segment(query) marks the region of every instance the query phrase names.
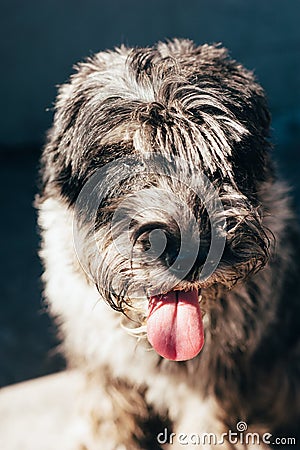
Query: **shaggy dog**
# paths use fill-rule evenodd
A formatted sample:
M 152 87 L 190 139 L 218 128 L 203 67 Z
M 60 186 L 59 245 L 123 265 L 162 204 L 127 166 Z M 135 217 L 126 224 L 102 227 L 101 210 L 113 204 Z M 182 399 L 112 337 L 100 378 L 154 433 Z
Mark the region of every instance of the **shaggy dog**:
M 299 237 L 285 184 L 278 180 L 272 159 L 269 138 L 270 117 L 263 92 L 251 73 L 229 57 L 225 49 L 215 45 L 196 46 L 189 40 L 175 40 L 148 48 L 122 48 L 97 54 L 78 66 L 69 83 L 60 87 L 54 120 L 42 158 L 42 190 L 38 203 L 42 243 L 41 256 L 44 263 L 45 296 L 59 324 L 68 361 L 84 373 L 87 388 L 81 399 L 85 426 L 75 448 L 91 450 L 209 448 L 255 448 L 286 447 L 289 436 L 297 437 L 300 420 L 300 358 Z

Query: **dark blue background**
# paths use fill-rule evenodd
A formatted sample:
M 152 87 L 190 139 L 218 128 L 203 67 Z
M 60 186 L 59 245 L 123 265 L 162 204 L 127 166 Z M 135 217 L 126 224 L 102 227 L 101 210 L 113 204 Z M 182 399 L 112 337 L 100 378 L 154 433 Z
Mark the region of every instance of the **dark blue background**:
M 62 362 L 49 351 L 55 344 L 53 325 L 42 311 L 40 276 L 41 269 L 36 254 L 38 243 L 34 210 L 32 204 L 36 189 L 36 167 L 45 132 L 52 120 L 52 108 L 57 85 L 65 81 L 72 71 L 73 64 L 94 52 L 125 43 L 129 45 L 150 45 L 158 40 L 173 37 L 187 37 L 199 44 L 206 42 L 221 42 L 230 49 L 232 56 L 254 71 L 267 92 L 273 117 L 273 138 L 281 172 L 288 177 L 295 190 L 296 202 L 299 208 L 300 139 L 300 2 L 296 0 L 251 1 L 233 0 L 152 0 L 147 2 L 140 0 L 81 1 L 77 0 L 6 0 L 1 2 L 0 31 L 1 80 L 0 85 L 0 193 L 1 197 L 0 324 L 0 383 L 5 384 L 40 375 L 62 367 Z

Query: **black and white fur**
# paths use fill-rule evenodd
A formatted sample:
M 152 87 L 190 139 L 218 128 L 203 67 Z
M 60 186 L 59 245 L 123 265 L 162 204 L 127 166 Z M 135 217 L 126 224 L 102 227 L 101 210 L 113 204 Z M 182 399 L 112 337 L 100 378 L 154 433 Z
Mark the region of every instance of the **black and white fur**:
M 87 383 L 83 404 L 86 429 L 77 448 L 89 450 L 148 449 L 160 448 L 155 435 L 166 427 L 176 433 L 220 433 L 234 427 L 239 420 L 246 421 L 250 429 L 262 433 L 266 431 L 278 436 L 299 434 L 300 412 L 300 354 L 299 237 L 285 184 L 277 178 L 272 159 L 269 137 L 270 118 L 263 91 L 250 72 L 229 57 L 225 49 L 215 45 L 195 46 L 190 40 L 175 40 L 148 48 L 122 48 L 97 54 L 78 66 L 69 83 L 60 87 L 54 121 L 42 158 L 42 189 L 38 204 L 42 241 L 41 256 L 44 263 L 45 296 L 60 326 L 67 359 L 84 373 Z M 133 211 L 139 203 L 137 193 L 142 189 L 149 189 L 149 203 L 158 210 L 167 203 L 168 214 L 140 215 L 132 225 L 131 232 L 137 242 L 145 224 L 155 229 L 157 223 L 174 239 L 179 238 L 173 218 L 179 216 L 176 204 L 167 201 L 169 192 L 193 209 L 204 242 L 209 241 L 209 226 L 205 209 L 201 201 L 169 177 L 132 175 L 126 182 L 114 186 L 100 205 L 97 216 L 96 239 L 102 252 L 101 260 L 93 250 L 87 233 L 85 246 L 86 264 L 90 271 L 87 275 L 77 260 L 73 242 L 73 219 L 76 201 L 85 184 L 98 169 L 120 157 L 129 156 L 142 164 L 150 155 L 161 155 L 168 160 L 178 156 L 188 162 L 194 172 L 205 175 L 215 187 L 222 202 L 227 225 L 224 254 L 215 272 L 203 283 L 198 279 L 204 256 L 199 257 L 191 273 L 178 282 L 178 290 L 196 286 L 201 290 L 201 308 L 205 316 L 205 347 L 197 357 L 185 362 L 174 362 L 163 359 L 150 349 L 144 331 L 147 308 L 147 289 L 151 280 L 156 279 L 163 293 L 165 280 L 158 277 L 163 260 L 143 266 L 143 249 L 138 247 L 140 265 L 138 270 L 132 269 L 132 261 L 117 254 L 109 233 L 112 214 L 124 199 L 130 198 Z M 145 285 L 145 297 L 135 301 L 128 286 L 141 288 Z M 189 225 L 189 216 L 182 216 L 180 225 L 186 230 Z M 190 448 L 175 442 L 162 448 Z M 176 163 L 172 170 L 180 172 L 182 168 Z M 166 193 L 164 198 L 157 194 L 157 189 Z M 191 183 L 197 187 L 197 177 Z

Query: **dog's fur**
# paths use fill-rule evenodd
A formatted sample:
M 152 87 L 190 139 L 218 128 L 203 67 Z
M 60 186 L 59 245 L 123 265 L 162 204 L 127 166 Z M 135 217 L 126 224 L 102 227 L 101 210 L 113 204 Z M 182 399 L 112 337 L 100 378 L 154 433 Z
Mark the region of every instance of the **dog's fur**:
M 42 242 L 41 256 L 45 265 L 44 279 L 46 297 L 63 335 L 65 352 L 69 362 L 84 372 L 87 382 L 87 391 L 83 402 L 88 426 L 81 449 L 160 449 L 155 435 L 166 427 L 177 433 L 221 433 L 230 428 L 234 431 L 238 420 L 244 420 L 255 432 L 297 436 L 300 420 L 300 354 L 299 237 L 285 184 L 278 180 L 272 159 L 269 132 L 270 118 L 263 92 L 251 73 L 229 57 L 225 49 L 214 45 L 196 46 L 188 40 L 176 40 L 149 48 L 121 48 L 111 52 L 101 52 L 79 65 L 70 82 L 60 87 L 54 121 L 42 158 L 42 190 L 38 203 Z M 144 334 L 147 311 L 147 294 L 154 281 L 162 294 L 170 280 L 163 276 L 167 256 L 156 261 L 143 260 L 143 249 L 138 237 L 157 227 L 162 228 L 170 239 L 180 239 L 174 220 L 180 216 L 180 226 L 188 231 L 190 216 L 179 212 L 175 197 L 191 209 L 198 224 L 204 249 L 188 275 L 176 282 L 176 273 L 170 276 L 177 290 L 201 289 L 201 308 L 205 316 L 205 345 L 199 355 L 188 361 L 176 362 L 163 359 L 150 347 Z M 123 166 L 119 165 L 114 185 L 109 172 L 102 183 L 109 186 L 98 207 L 95 237 L 101 253 L 100 259 L 87 230 L 83 251 L 85 261 L 79 265 L 74 248 L 72 223 L 77 200 L 89 178 L 106 165 L 126 155 L 134 162 L 130 174 L 122 181 Z M 203 173 L 217 191 L 223 206 L 226 220 L 226 243 L 221 260 L 215 272 L 203 281 L 200 276 L 210 237 L 210 228 L 205 202 L 172 176 L 177 173 L 190 174 L 189 184 L 196 192 L 200 187 L 205 198 L 209 193 L 201 182 Z M 129 231 L 117 222 L 113 231 L 119 236 L 129 232 L 136 251 L 138 265 L 117 250 L 110 233 L 113 214 L 126 200 L 130 203 L 124 215 L 134 212 L 141 202 L 152 208 L 151 214 L 141 211 L 130 224 Z M 173 164 L 167 177 L 137 170 L 134 164 L 147 165 L 157 154 Z M 145 297 L 135 299 L 134 292 L 144 287 Z M 162 448 L 190 448 L 175 442 Z M 81 221 L 83 230 L 89 227 L 89 217 Z M 184 170 L 177 156 L 188 163 Z M 120 317 L 124 318 L 125 327 L 120 326 Z

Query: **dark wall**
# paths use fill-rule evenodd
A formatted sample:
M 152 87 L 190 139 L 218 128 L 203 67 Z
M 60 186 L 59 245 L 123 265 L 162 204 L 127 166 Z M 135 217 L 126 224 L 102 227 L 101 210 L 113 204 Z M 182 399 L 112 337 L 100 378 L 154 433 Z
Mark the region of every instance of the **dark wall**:
M 51 120 L 51 112 L 46 110 L 52 106 L 55 95 L 55 85 L 64 82 L 71 72 L 73 64 L 91 53 L 123 43 L 130 45 L 147 45 L 167 37 L 189 37 L 198 43 L 209 42 L 221 42 L 231 50 L 233 56 L 243 62 L 247 67 L 255 69 L 269 96 L 271 107 L 276 119 L 286 112 L 299 123 L 300 87 L 300 2 L 296 0 L 285 2 L 281 0 L 252 0 L 248 2 L 241 0 L 153 0 L 149 1 L 135 0 L 43 0 L 5 0 L 0 14 L 1 78 L 1 97 L 2 104 L 0 122 L 0 143 L 11 146 L 40 143 Z

